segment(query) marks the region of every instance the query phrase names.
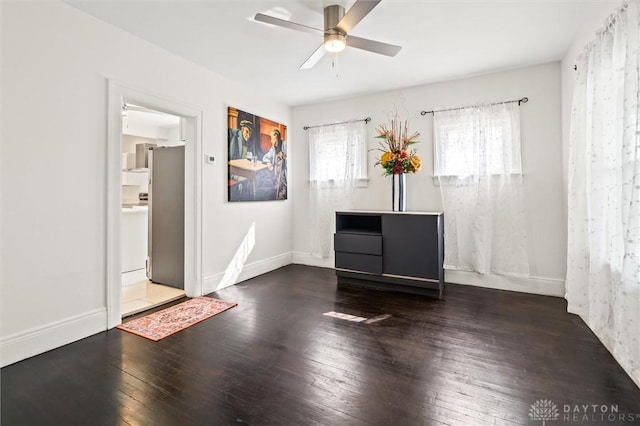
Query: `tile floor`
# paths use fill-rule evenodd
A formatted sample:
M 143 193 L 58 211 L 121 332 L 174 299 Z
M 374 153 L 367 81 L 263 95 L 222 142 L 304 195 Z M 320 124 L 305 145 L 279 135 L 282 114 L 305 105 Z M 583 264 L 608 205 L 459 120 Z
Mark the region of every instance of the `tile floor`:
M 129 316 L 141 312 L 183 297 L 185 294 L 183 290 L 157 284 L 151 282 L 145 278 L 134 280 L 141 277 L 131 274 L 123 274 L 123 283 L 121 299 L 121 307 L 122 317 Z

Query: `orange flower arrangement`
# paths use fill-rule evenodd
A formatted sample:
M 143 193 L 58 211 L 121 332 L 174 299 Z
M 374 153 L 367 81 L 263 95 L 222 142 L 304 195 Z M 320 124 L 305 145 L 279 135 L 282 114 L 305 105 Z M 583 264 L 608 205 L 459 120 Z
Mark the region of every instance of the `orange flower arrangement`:
M 391 126 L 381 125 L 377 127 L 378 135 L 376 138 L 383 139 L 378 150 L 383 153 L 374 165 L 380 165 L 384 170 L 384 175 L 388 175 L 406 173 L 415 173 L 421 169 L 421 161 L 415 150 L 409 150 L 409 146 L 419 142 L 415 139 L 420 135 L 418 131 L 409 135 L 408 126 L 408 121 L 400 122 L 396 119 L 391 120 Z

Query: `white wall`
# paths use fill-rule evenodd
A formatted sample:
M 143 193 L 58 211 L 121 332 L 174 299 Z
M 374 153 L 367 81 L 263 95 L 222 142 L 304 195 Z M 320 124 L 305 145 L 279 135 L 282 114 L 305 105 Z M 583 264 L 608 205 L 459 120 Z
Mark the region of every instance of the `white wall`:
M 563 213 L 560 75 L 560 64 L 556 62 L 517 70 L 369 95 L 345 100 L 294 108 L 292 136 L 298 143 L 293 162 L 296 166 L 294 197 L 294 262 L 332 267 L 333 259 L 315 259 L 310 256 L 306 229 L 309 215 L 308 192 L 308 156 L 307 135 L 302 126 L 369 117 L 373 119 L 369 126 L 369 148 L 376 148 L 375 126 L 387 121 L 396 109 L 401 119 L 410 118 L 410 129 L 421 132 L 421 143 L 417 146 L 425 167 L 420 173 L 408 176 L 408 210 L 417 211 L 442 210 L 440 194 L 432 179 L 433 167 L 432 115 L 420 116 L 419 111 L 461 106 L 482 102 L 529 97 L 529 102 L 521 106 L 522 150 L 528 229 L 528 244 L 532 279 L 518 280 L 451 271 L 446 272 L 446 281 L 562 296 L 564 291 L 566 228 Z M 372 151 L 369 158 L 369 188 L 356 190 L 354 209 L 390 210 L 390 182 L 388 177 L 383 177 L 379 168 L 374 168 L 376 153 Z
M 109 79 L 147 93 L 201 110 L 203 152 L 216 156 L 216 164 L 203 164 L 203 272 L 205 293 L 291 262 L 292 202 L 226 203 L 227 106 L 233 106 L 288 125 L 292 122 L 290 108 L 261 97 L 204 69 L 61 3 L 55 2 L 2 2 L 2 8 L 2 172 L 2 298 L 0 302 L 0 352 L 3 365 L 105 329 L 106 208 L 107 84 Z M 253 229 L 253 239 L 244 238 Z

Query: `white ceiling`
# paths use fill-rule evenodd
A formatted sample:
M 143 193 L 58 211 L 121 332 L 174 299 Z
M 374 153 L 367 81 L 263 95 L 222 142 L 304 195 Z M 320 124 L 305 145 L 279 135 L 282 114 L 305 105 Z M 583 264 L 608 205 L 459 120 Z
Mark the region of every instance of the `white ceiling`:
M 327 54 L 312 70 L 299 70 L 300 66 L 321 43 L 321 35 L 298 32 L 253 21 L 252 17 L 259 11 L 317 28 L 323 28 L 323 6 L 341 3 L 347 10 L 355 2 L 340 0 L 308 1 L 279 0 L 131 1 L 66 1 L 73 6 L 207 68 L 221 76 L 239 82 L 277 101 L 293 106 L 440 81 L 553 61 L 561 59 L 585 21 L 592 20 L 607 4 L 613 10 L 620 1 L 558 0 L 470 0 L 464 1 L 384 0 L 352 30 L 350 34 L 403 46 L 402 52 L 392 58 L 349 47 L 337 56 L 337 73 L 331 64 L 331 55 Z

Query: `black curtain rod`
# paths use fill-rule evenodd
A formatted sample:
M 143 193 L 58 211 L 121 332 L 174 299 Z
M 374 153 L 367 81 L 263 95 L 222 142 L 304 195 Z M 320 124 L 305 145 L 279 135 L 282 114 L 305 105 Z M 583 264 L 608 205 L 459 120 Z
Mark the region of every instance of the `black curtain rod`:
M 472 106 L 467 106 L 447 109 L 439 110 L 426 111 L 422 111 L 419 113 L 423 116 L 427 114 L 433 114 L 437 112 L 443 112 L 456 110 L 472 108 L 476 107 L 476 105 Z M 497 102 L 488 105 L 497 105 L 502 104 L 513 103 L 517 102 L 519 104 L 528 102 L 528 98 L 527 97 L 523 97 L 523 98 L 517 100 L 513 100 L 501 102 Z
M 343 124 L 353 122 L 365 121 L 363 122 L 368 123 L 371 121 L 371 117 L 365 117 L 367 118 L 348 121 L 324 124 L 320 125 L 308 126 L 304 126 L 303 129 L 306 130 L 313 128 L 328 126 L 333 125 Z

